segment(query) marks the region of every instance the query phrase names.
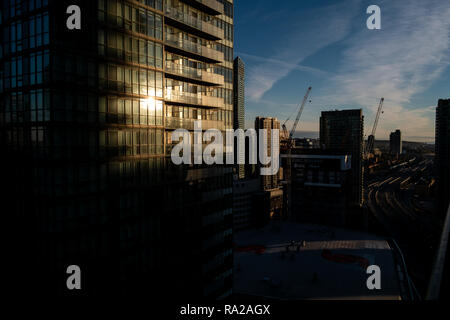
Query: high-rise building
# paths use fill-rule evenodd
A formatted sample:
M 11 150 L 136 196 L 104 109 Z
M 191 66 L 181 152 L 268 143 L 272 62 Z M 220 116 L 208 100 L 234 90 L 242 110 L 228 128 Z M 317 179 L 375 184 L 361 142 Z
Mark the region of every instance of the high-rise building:
M 84 292 L 100 293 L 133 292 L 150 288 L 161 295 L 220 298 L 231 294 L 232 258 L 232 212 L 231 207 L 232 169 L 222 166 L 175 166 L 170 160 L 173 129 L 182 128 L 192 131 L 194 120 L 201 120 L 203 131 L 212 128 L 222 130 L 233 128 L 233 0 L 227 0 L 57 0 L 2 1 L 1 14 L 2 53 L 0 57 L 1 93 L 0 116 L 4 169 L 10 187 L 8 197 L 15 228 L 29 231 L 20 239 L 22 260 L 38 262 L 38 277 L 23 273 L 21 281 L 29 288 L 46 288 L 52 292 L 65 293 L 66 267 L 76 264 L 82 269 Z M 81 29 L 67 29 L 67 8 L 71 5 L 79 6 L 81 15 Z M 43 283 L 34 285 L 41 278 Z
M 259 140 L 259 130 L 263 129 L 267 130 L 267 155 L 270 156 L 272 149 L 272 141 L 271 137 L 273 129 L 280 130 L 280 122 L 276 118 L 266 117 L 256 117 L 255 122 L 255 129 L 257 133 Z M 268 190 L 280 187 L 279 186 L 279 174 L 273 175 L 260 175 L 261 185 L 261 190 Z M 258 142 L 258 147 L 260 145 Z
M 234 106 L 233 110 L 234 120 L 233 118 L 234 129 L 240 129 L 245 130 L 245 65 L 243 61 L 240 57 L 236 57 L 234 61 L 233 72 L 234 93 L 233 106 Z M 237 175 L 239 179 L 245 178 L 245 166 L 241 164 L 236 166 L 237 170 Z
M 438 213 L 444 218 L 450 203 L 450 170 L 449 166 L 450 162 L 450 99 L 439 99 L 436 111 L 435 159 L 438 191 Z
M 402 152 L 402 140 L 401 131 L 399 130 L 395 130 L 397 131 L 391 133 L 390 136 L 390 153 L 393 155 L 400 155 Z
M 280 169 L 275 175 L 262 175 L 260 169 L 273 165 L 273 162 L 268 165 L 258 164 L 257 169 L 260 181 L 260 191 L 255 196 L 255 209 L 256 213 L 255 218 L 255 222 L 257 226 L 261 226 L 267 223 L 271 219 L 282 219 L 283 207 L 283 190 L 280 183 Z M 279 148 L 279 140 L 277 141 L 272 141 L 272 130 L 280 130 L 280 123 L 277 118 L 267 117 L 256 117 L 255 122 L 255 127 L 258 137 L 258 154 L 260 154 L 259 148 L 261 147 L 259 131 L 264 129 L 267 130 L 267 156 L 272 157 L 272 152 L 274 152 L 275 148 Z M 277 145 L 271 143 L 273 142 Z
M 352 156 L 351 164 L 352 172 L 352 187 L 351 204 L 358 206 L 363 205 L 363 167 L 362 163 L 363 151 L 364 121 L 364 117 L 360 108 L 359 110 L 325 111 L 321 113 L 320 124 L 320 143 L 322 148 L 344 152 Z
M 240 57 L 236 57 L 234 61 L 233 73 L 234 77 L 234 129 L 245 129 L 245 65 L 243 61 Z

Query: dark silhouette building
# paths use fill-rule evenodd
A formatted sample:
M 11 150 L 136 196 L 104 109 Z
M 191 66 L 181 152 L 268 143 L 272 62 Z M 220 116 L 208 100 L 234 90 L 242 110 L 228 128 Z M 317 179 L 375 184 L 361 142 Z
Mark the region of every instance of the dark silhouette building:
M 355 206 L 361 206 L 363 203 L 363 190 L 364 170 L 362 162 L 363 152 L 364 118 L 361 108 L 356 110 L 328 111 L 322 112 L 320 120 L 320 144 L 323 149 L 333 149 L 351 155 L 352 181 L 351 203 Z
M 210 128 L 222 130 L 233 128 L 233 1 L 143 0 L 138 1 L 118 0 L 99 1 L 85 0 L 2 1 L 1 14 L 2 53 L 0 57 L 1 93 L 0 116 L 4 183 L 8 186 L 6 214 L 11 217 L 10 228 L 15 235 L 17 247 L 12 254 L 18 265 L 29 267 L 29 261 L 33 261 L 32 272 L 17 269 L 17 288 L 66 294 L 66 268 L 74 263 L 82 268 L 82 293 L 105 294 L 127 293 L 150 289 L 162 296 L 225 297 L 231 293 L 232 273 L 232 203 L 232 169 L 222 166 L 176 166 L 171 162 L 172 130 L 182 128 L 192 131 L 194 120 L 202 120 L 203 131 Z M 81 30 L 66 28 L 67 8 L 71 4 L 81 8 Z
M 450 191 L 450 112 L 450 99 L 439 99 L 436 111 L 436 117 L 435 154 L 435 160 L 437 172 L 437 180 L 438 192 L 437 196 L 438 200 L 438 213 L 444 218 L 449 207 Z
M 260 190 L 260 182 L 258 178 L 254 178 L 250 179 L 244 179 L 234 180 L 233 185 L 233 234 L 240 230 L 253 227 L 256 225 L 255 220 L 256 220 L 255 215 L 257 217 L 255 196 Z
M 395 130 L 397 131 L 391 133 L 390 136 L 390 151 L 391 155 L 400 155 L 402 152 L 402 138 L 401 131 L 399 130 Z
M 352 189 L 351 182 L 351 156 L 346 155 L 338 150 L 333 151 L 329 150 L 293 148 L 290 154 L 282 154 L 281 158 L 288 185 L 290 197 L 289 220 L 296 222 L 345 227 L 351 204 Z

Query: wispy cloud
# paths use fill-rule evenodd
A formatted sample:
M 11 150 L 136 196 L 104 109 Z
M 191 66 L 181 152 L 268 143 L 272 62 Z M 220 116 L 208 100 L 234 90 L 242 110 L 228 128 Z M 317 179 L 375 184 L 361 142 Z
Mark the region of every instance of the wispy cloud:
M 265 93 L 271 89 L 275 83 L 287 76 L 293 70 L 299 70 L 311 72 L 321 72 L 315 69 L 303 67 L 299 65 L 303 60 L 321 49 L 344 38 L 350 30 L 351 18 L 355 13 L 353 8 L 357 8 L 359 6 L 352 6 L 346 2 L 314 10 L 310 12 L 296 13 L 285 12 L 286 21 L 280 21 L 286 25 L 285 32 L 278 43 L 277 47 L 272 49 L 269 57 L 262 59 L 256 64 L 247 69 L 247 76 L 248 80 L 247 91 L 247 96 L 250 100 L 257 101 L 261 99 Z M 357 3 L 356 0 L 352 3 Z
M 332 98 L 335 104 L 362 105 L 373 115 L 378 105 L 377 100 L 381 97 L 386 97 L 385 112 L 379 130 L 380 135 L 386 137 L 389 131 L 399 128 L 403 131 L 405 136 L 427 136 L 432 137 L 434 133 L 433 119 L 434 107 L 426 107 L 411 109 L 412 99 L 425 90 L 437 79 L 448 66 L 448 62 L 450 58 L 450 1 L 431 0 L 426 2 L 419 0 L 411 0 L 406 3 L 399 1 L 384 1 L 379 4 L 382 10 L 382 30 L 377 31 L 361 30 L 345 41 L 348 47 L 345 51 L 339 74 L 332 79 L 334 83 L 328 97 L 323 97 L 325 101 Z
M 332 73 L 319 69 L 301 65 L 299 64 L 295 64 L 270 58 L 263 57 L 250 54 L 241 52 L 235 52 L 235 55 L 243 57 L 247 61 L 251 60 L 256 62 L 269 64 L 275 67 L 276 66 L 285 68 L 289 68 L 292 71 L 296 70 L 309 73 L 314 74 L 318 76 L 328 77 L 332 75 Z

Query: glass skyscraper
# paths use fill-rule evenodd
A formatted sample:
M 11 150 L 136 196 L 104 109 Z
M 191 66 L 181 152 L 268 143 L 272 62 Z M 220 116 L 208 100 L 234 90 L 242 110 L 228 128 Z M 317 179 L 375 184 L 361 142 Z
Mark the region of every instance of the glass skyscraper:
M 6 183 L 9 187 L 7 213 L 11 218 L 11 228 L 18 231 L 16 257 L 21 261 L 32 261 L 41 276 L 23 274 L 20 281 L 40 291 L 61 294 L 66 293 L 66 268 L 73 263 L 82 269 L 82 293 L 129 293 L 149 289 L 162 295 L 221 298 L 231 294 L 232 260 L 231 244 L 232 230 L 232 168 L 224 166 L 174 166 L 170 159 L 173 129 L 184 128 L 192 131 L 194 120 L 201 120 L 203 129 L 215 128 L 220 130 L 233 129 L 233 2 L 225 0 L 104 0 L 92 1 L 13 0 L 2 2 L 1 15 L 2 46 L 0 59 L 1 101 L 0 112 L 2 149 L 6 152 L 1 161 Z M 81 10 L 81 30 L 68 30 L 66 25 L 68 5 L 78 5 Z

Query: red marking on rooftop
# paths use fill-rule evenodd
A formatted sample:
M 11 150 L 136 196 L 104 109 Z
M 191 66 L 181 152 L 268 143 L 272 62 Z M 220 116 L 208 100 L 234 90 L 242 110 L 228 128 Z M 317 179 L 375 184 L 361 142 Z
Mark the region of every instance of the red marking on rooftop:
M 339 263 L 343 263 L 350 264 L 355 263 L 359 264 L 362 268 L 367 269 L 368 265 L 369 267 L 369 262 L 366 258 L 359 256 L 343 254 L 333 254 L 330 250 L 326 249 L 324 249 L 321 254 L 324 259 L 334 262 Z
M 261 254 L 265 252 L 266 248 L 265 246 L 259 245 L 250 245 L 246 246 L 241 246 L 235 247 L 235 251 L 238 252 L 253 252 L 257 254 Z

